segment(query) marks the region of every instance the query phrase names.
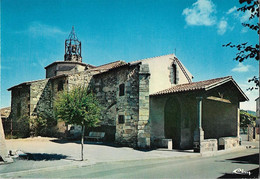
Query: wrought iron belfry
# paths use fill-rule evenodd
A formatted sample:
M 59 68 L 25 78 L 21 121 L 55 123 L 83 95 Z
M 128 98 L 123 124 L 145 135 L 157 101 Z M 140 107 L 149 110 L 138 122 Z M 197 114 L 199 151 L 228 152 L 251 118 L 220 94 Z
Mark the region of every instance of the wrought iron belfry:
M 81 62 L 82 61 L 81 52 L 81 43 L 78 39 L 75 32 L 74 27 L 73 25 L 72 28 L 72 29 L 68 37 L 69 38 L 65 40 L 65 51 L 64 60 L 67 61 L 77 61 Z

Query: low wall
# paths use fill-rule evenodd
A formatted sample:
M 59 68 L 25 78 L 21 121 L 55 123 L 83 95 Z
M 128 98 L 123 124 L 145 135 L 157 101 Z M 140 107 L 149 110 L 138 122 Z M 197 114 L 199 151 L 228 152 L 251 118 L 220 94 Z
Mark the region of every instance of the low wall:
M 170 150 L 174 149 L 173 148 L 173 144 L 172 139 L 157 139 L 153 141 L 153 147 L 164 148 L 168 148 Z
M 232 148 L 239 146 L 239 138 L 237 137 L 221 137 L 223 138 L 219 138 L 219 149 L 224 149 L 224 150 Z
M 218 149 L 218 143 L 217 139 L 206 139 L 202 141 L 201 140 L 200 149 L 200 153 L 208 152 L 217 151 Z

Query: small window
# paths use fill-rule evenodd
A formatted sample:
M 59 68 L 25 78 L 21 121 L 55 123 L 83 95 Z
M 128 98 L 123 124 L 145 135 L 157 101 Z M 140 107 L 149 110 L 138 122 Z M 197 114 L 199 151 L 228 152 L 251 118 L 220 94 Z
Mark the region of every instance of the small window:
M 119 96 L 124 96 L 125 92 L 125 85 L 124 84 L 120 84 L 119 87 Z
M 63 81 L 59 81 L 58 86 L 58 91 L 62 91 L 63 89 Z
M 21 92 L 18 88 L 17 95 L 20 96 L 21 94 Z
M 21 103 L 19 103 L 21 102 L 17 103 L 17 117 L 20 117 L 21 115 Z
M 118 123 L 120 124 L 124 124 L 125 122 L 124 115 L 119 115 L 118 118 Z
M 172 65 L 173 71 L 173 83 L 176 84 L 177 84 L 177 76 L 176 78 L 177 74 L 177 68 L 176 64 L 174 64 Z

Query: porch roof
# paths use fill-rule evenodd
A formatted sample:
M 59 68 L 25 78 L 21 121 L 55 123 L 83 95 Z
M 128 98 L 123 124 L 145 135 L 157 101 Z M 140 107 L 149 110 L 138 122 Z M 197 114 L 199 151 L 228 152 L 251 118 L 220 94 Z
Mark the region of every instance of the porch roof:
M 225 77 L 217 78 L 203 81 L 188 83 L 177 85 L 167 89 L 151 94 L 151 96 L 155 96 L 169 94 L 181 92 L 187 92 L 194 91 L 203 90 L 207 91 L 216 87 L 224 84 L 228 82 L 232 82 L 238 90 L 240 93 L 242 98 L 240 98 L 240 101 L 245 101 L 249 100 L 248 98 L 232 77 L 233 76 L 227 76 Z

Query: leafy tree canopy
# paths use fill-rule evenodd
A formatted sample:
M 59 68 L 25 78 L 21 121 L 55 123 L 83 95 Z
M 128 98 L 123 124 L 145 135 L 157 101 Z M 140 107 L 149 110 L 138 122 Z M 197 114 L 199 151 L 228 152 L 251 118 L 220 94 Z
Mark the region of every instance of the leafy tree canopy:
M 245 13 L 249 11 L 252 14 L 249 18 L 249 22 L 247 23 L 242 23 L 243 26 L 249 28 L 249 29 L 255 31 L 259 36 L 259 19 L 258 21 L 259 15 L 259 1 L 257 0 L 239 0 L 240 4 L 246 4 L 236 10 Z M 259 61 L 259 44 L 248 44 L 248 42 L 241 43 L 236 45 L 231 42 L 230 42 L 225 45 L 222 46 L 227 47 L 236 48 L 238 52 L 236 53 L 236 57 L 233 59 L 240 62 L 242 62 L 247 59 L 254 59 L 258 61 Z M 256 85 L 256 87 L 252 87 L 248 89 L 251 89 L 249 90 L 258 89 L 259 85 L 259 76 L 254 76 L 253 78 L 248 80 L 248 82 L 254 82 Z
M 255 124 L 256 116 L 253 115 L 248 113 L 247 111 L 241 110 L 240 113 L 240 127 L 242 128 L 246 128 L 249 124 L 250 126 L 250 124 L 254 126 Z
M 97 99 L 96 98 L 93 93 L 88 91 L 85 87 L 78 87 L 76 88 L 75 88 L 70 91 L 63 91 L 59 93 L 54 105 L 55 107 L 55 113 L 57 117 L 63 120 L 67 123 L 70 124 L 74 124 L 88 127 L 94 127 L 98 126 L 100 115 L 101 109 Z
M 101 114 L 101 108 L 98 102 L 93 93 L 88 91 L 85 87 L 77 87 L 69 91 L 65 90 L 59 93 L 56 100 L 55 99 L 54 107 L 56 116 L 64 121 L 69 124 L 74 124 L 79 125 L 82 127 L 81 138 L 81 158 L 82 162 L 84 160 L 83 156 L 84 136 L 85 131 L 85 127 L 89 128 L 92 127 L 97 127 L 100 121 L 99 121 Z

